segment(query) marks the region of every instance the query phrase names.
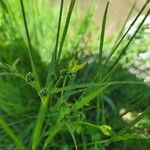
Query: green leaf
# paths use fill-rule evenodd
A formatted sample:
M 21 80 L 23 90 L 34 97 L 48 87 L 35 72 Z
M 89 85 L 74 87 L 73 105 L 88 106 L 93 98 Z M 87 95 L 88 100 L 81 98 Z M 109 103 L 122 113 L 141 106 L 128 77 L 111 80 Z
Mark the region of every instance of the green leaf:
M 107 85 L 94 91 L 90 94 L 89 95 L 82 98 L 81 100 L 77 101 L 74 105 L 74 109 L 76 110 L 81 108 L 86 105 L 88 105 L 90 101 L 91 101 L 98 95 L 103 92 L 106 88 L 110 86 L 111 85 Z
M 70 22 L 70 21 L 74 7 L 76 0 L 71 0 L 69 10 L 68 11 L 66 20 L 63 32 L 59 47 L 58 51 L 57 62 L 57 64 L 61 56 L 62 51 L 66 37 Z
M 75 73 L 84 68 L 87 63 L 85 62 L 81 64 L 78 64 L 80 65 L 75 64 L 69 67 L 69 71 L 67 72 L 71 73 Z
M 16 70 L 16 68 L 19 62 L 20 62 L 20 58 L 19 58 L 15 60 L 12 65 L 12 68 Z
M 107 136 L 111 136 L 112 134 L 112 130 L 111 126 L 106 125 L 103 125 L 99 126 L 100 129 L 103 134 Z

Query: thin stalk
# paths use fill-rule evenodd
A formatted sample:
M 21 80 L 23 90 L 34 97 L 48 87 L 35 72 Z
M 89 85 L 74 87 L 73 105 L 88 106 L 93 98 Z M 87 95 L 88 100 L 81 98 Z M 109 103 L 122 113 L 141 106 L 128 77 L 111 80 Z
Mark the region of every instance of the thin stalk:
M 61 92 L 63 90 L 67 90 L 65 91 L 70 90 L 84 88 L 98 87 L 102 85 L 104 86 L 108 85 L 112 85 L 110 86 L 115 85 L 136 85 L 134 84 L 141 85 L 145 85 L 150 86 L 150 84 L 148 83 L 133 81 L 117 81 L 113 82 L 102 82 L 104 83 L 99 82 L 87 83 L 74 85 L 72 86 L 67 86 L 63 88 L 59 88 L 52 90 L 50 94 L 53 94 Z
M 70 133 L 71 135 L 74 143 L 75 149 L 76 150 L 78 150 L 78 148 L 76 140 L 74 135 L 71 131 Z
M 132 37 L 131 37 L 129 41 L 126 45 L 122 50 L 118 57 L 113 64 L 109 70 L 109 71 L 106 75 L 103 80 L 105 81 L 110 75 L 114 70 L 115 68 L 122 56 L 126 51 L 135 37 L 138 32 L 144 23 L 146 19 L 150 13 L 150 9 L 149 9 L 146 14 L 145 16 L 136 30 Z
M 86 122 L 81 121 L 78 123 L 85 125 L 98 129 L 100 129 L 100 126 Z
M 65 40 L 69 25 L 71 17 L 74 7 L 76 0 L 71 0 L 69 10 L 67 14 L 69 14 L 67 16 L 65 25 L 62 36 L 60 43 L 58 54 L 56 63 L 57 61 L 57 64 L 59 60 L 62 52 L 62 50 Z
M 115 141 L 117 141 L 117 137 L 122 135 L 126 133 L 127 131 L 128 133 L 128 130 L 132 127 L 142 119 L 143 119 L 143 117 L 150 113 L 150 106 L 148 106 L 143 112 L 142 114 L 141 114 L 134 120 L 128 125 L 120 131 L 110 139 L 107 141 L 106 145 L 107 145 Z
M 64 0 L 61 0 L 60 9 L 58 23 L 57 33 L 56 36 L 56 40 L 53 52 L 52 53 L 52 59 L 48 69 L 48 74 L 51 72 L 55 72 L 57 64 L 56 60 L 58 51 L 59 40 L 60 36 L 60 31 L 62 19 L 63 10 L 64 6 Z M 48 76 L 46 82 L 46 86 L 47 86 L 50 80 L 49 81 L 49 77 Z M 52 86 L 50 83 L 50 88 L 52 88 Z
M 134 102 L 135 102 L 131 107 L 129 102 L 129 107 L 127 108 L 125 112 L 120 115 L 121 118 L 130 111 L 134 110 L 143 103 L 145 102 L 145 99 L 146 101 L 148 97 L 149 99 L 150 94 L 149 92 L 145 94 L 142 94 L 138 96 L 131 100 L 130 99 L 131 103 Z M 139 99 L 140 99 L 140 100 L 139 101 Z M 150 100 L 149 100 L 149 101 L 150 101 Z
M 64 96 L 64 90 L 62 90 L 61 95 L 61 99 L 60 97 L 61 102 L 63 102 Z M 64 89 L 67 79 L 67 77 L 65 77 L 63 83 L 63 87 Z
M 110 59 L 121 44 L 122 43 L 129 32 L 130 30 L 133 26 L 139 17 L 143 12 L 145 8 L 146 8 L 150 1 L 149 1 L 145 2 L 145 3 L 138 14 L 137 15 L 133 21 L 128 29 L 124 34 L 120 40 L 119 39 L 118 44 L 116 41 L 115 45 L 114 45 L 112 50 L 110 54 L 106 60 L 103 66 L 104 68 L 106 66 Z M 95 80 L 99 74 L 99 70 L 96 75 L 92 80 L 92 81 L 96 81 Z
M 111 53 L 106 60 L 104 64 L 104 66 L 106 66 L 108 62 L 114 53 L 118 48 L 122 42 L 125 38 L 128 33 L 137 20 L 144 10 L 149 3 L 150 1 L 147 1 L 142 8 L 136 17 L 133 21 L 128 29 L 123 36 L 119 41 L 117 45 L 115 46 L 114 47 L 114 48 Z
M 135 0 L 131 8 L 131 9 L 128 14 L 127 18 L 126 18 L 124 23 L 123 26 L 122 26 L 120 31 L 114 43 L 114 45 L 112 49 L 115 49 L 115 47 L 117 44 L 124 30 L 126 25 L 132 14 L 137 2 L 137 0 Z
M 107 146 L 112 143 L 117 141 L 121 141 L 120 135 L 121 136 L 122 136 L 127 133 L 130 128 L 131 128 L 142 119 L 144 119 L 142 118 L 150 113 L 150 106 L 149 106 L 143 111 L 144 112 L 140 115 L 128 125 L 126 127 L 119 131 L 119 132 L 109 139 L 105 140 L 98 141 L 91 143 L 86 144 L 89 146 L 96 144 L 94 143 L 99 144 L 105 144 Z
M 54 89 L 57 87 L 60 82 L 61 78 L 59 78 L 53 88 Z
M 39 109 L 38 119 L 37 117 L 35 128 L 33 133 L 32 150 L 36 150 L 38 145 L 39 145 L 40 141 L 40 138 L 43 124 L 45 116 L 46 111 L 47 109 L 48 103 L 48 99 L 43 99 L 41 103 L 40 110 Z
M 99 52 L 99 79 L 101 83 L 103 79 L 103 47 L 104 43 L 105 31 L 106 25 L 107 15 L 109 3 L 108 1 L 107 3 L 104 14 L 102 24 L 101 34 L 100 37 Z M 102 123 L 106 123 L 105 122 L 104 105 L 103 96 L 102 94 L 98 96 L 97 99 L 97 115 L 96 113 L 97 119 L 97 124 L 99 124 L 100 116 L 100 103 L 101 101 L 102 116 Z
M 53 140 L 57 133 L 61 130 L 64 125 L 64 123 L 57 123 L 56 125 L 51 128 L 48 132 L 49 134 L 44 143 L 43 146 L 42 150 L 45 150 L 48 146 Z
M 31 39 L 30 38 L 29 31 L 27 23 L 25 11 L 24 6 L 23 0 L 20 0 L 21 9 L 24 23 L 24 27 L 25 27 L 26 34 L 28 45 L 28 52 L 31 64 L 31 66 L 33 73 L 35 75 L 36 83 L 36 87 L 37 85 L 36 90 L 39 91 L 40 89 L 40 85 L 37 72 L 34 61 L 32 51 Z
M 83 146 L 83 150 L 86 150 L 87 149 L 86 140 L 86 139 L 83 133 L 81 133 L 82 140 Z
M 64 4 L 64 0 L 61 0 L 60 10 L 59 17 L 58 26 L 57 33 L 55 46 L 54 50 L 53 54 L 54 52 L 52 60 L 53 62 L 53 67 L 55 65 L 56 61 L 56 59 L 58 51 L 58 46 L 60 34 L 60 30 L 62 17 L 63 10 Z

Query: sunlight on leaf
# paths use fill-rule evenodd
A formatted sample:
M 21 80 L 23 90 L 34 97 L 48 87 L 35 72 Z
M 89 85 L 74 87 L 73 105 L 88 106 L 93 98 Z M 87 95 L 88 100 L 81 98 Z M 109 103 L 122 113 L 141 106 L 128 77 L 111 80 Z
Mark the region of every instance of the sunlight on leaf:
M 87 63 L 85 62 L 81 64 L 78 65 L 78 64 L 71 62 L 69 66 L 69 73 L 75 73 L 84 68 Z
M 99 127 L 102 133 L 107 136 L 111 136 L 112 134 L 112 130 L 111 126 L 106 125 L 102 125 Z

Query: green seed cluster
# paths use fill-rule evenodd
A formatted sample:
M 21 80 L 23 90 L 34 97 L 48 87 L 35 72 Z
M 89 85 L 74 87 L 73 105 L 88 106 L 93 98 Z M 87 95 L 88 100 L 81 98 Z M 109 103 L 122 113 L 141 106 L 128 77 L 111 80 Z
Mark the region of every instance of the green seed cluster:
M 61 122 L 62 121 L 69 122 L 73 122 L 80 121 L 85 119 L 85 117 L 84 113 L 79 111 L 73 110 L 72 111 L 73 104 L 69 103 L 63 104 L 65 103 L 61 104 L 60 113 L 60 117 L 59 121 Z
M 60 71 L 60 77 L 62 78 L 69 77 L 70 79 L 74 79 L 75 77 L 76 76 L 72 73 L 68 73 L 67 69 L 64 69 Z
M 48 94 L 48 92 L 46 88 L 45 88 L 41 89 L 41 91 L 39 92 L 39 96 L 42 98 L 46 97 Z
M 75 77 L 76 76 L 72 73 L 69 73 L 68 76 L 70 79 L 74 79 Z
M 35 81 L 35 80 L 34 76 L 32 72 L 28 72 L 30 73 L 27 73 L 26 78 L 27 83 L 31 83 Z
M 50 76 L 49 74 L 50 79 L 51 79 L 56 81 L 57 79 L 57 75 L 54 73 L 50 73 Z
M 67 77 L 68 76 L 68 72 L 67 69 L 64 69 L 60 71 L 60 77 L 63 78 Z

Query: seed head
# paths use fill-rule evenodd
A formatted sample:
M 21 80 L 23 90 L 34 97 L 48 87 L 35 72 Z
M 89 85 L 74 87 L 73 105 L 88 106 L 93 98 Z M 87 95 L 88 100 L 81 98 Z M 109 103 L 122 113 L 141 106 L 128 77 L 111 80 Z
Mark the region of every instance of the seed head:
M 42 98 L 47 96 L 48 94 L 48 92 L 46 88 L 45 88 L 41 89 L 41 91 L 39 92 L 39 96 Z
M 62 79 L 63 78 L 67 76 L 68 76 L 68 72 L 67 69 L 64 69 L 60 71 L 60 75 Z
M 51 79 L 56 81 L 57 79 L 57 75 L 54 73 L 50 73 L 50 76 L 49 74 L 50 79 Z
M 35 80 L 34 76 L 32 72 L 28 72 L 30 73 L 27 73 L 26 77 L 26 81 L 29 83 L 36 81 Z
M 72 73 L 69 73 L 68 76 L 70 79 L 74 79 L 75 77 L 76 76 Z

